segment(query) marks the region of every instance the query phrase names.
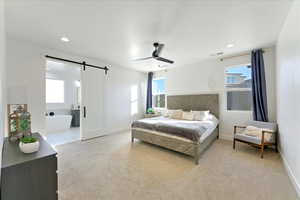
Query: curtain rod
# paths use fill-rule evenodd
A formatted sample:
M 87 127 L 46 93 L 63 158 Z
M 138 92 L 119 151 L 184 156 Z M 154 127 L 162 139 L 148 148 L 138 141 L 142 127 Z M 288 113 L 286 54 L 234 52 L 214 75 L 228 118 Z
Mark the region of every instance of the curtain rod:
M 235 55 L 225 57 L 221 58 L 220 57 L 220 61 L 222 61 L 228 59 L 239 57 L 250 55 L 251 55 L 251 51 L 249 52 L 247 52 Z M 270 50 L 272 48 L 264 48 L 263 51 L 264 54 L 265 52 Z
M 49 55 L 45 55 L 46 58 L 48 58 L 62 61 L 67 62 L 73 63 L 76 64 L 81 65 L 83 66 L 83 70 L 85 70 L 86 65 L 88 67 L 90 67 L 98 69 L 105 70 L 105 74 L 107 74 L 107 72 L 109 69 L 107 66 L 103 67 L 98 66 L 94 65 L 88 64 L 84 61 L 83 62 L 79 62 L 75 61 L 62 58 L 50 56 Z

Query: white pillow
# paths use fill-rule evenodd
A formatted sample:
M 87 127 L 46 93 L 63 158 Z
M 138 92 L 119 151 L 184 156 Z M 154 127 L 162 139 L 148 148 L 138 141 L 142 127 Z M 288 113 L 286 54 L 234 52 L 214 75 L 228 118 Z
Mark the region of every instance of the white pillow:
M 171 110 L 166 109 L 164 113 L 163 114 L 164 117 L 169 117 L 171 113 Z
M 257 137 L 261 137 L 262 133 L 262 129 L 260 128 L 259 128 L 252 126 L 247 126 L 243 133 L 246 135 Z
M 206 120 L 209 120 L 217 124 L 219 123 L 219 121 L 214 115 L 210 113 L 208 116 L 208 119 Z
M 169 117 L 173 119 L 182 119 L 182 115 L 183 111 L 181 110 L 172 110 L 172 111 Z
M 159 109 L 158 113 L 165 117 L 169 116 L 168 115 L 168 110 L 166 109 Z
M 183 112 L 182 115 L 182 119 L 185 120 L 194 120 L 194 113 L 192 112 Z
M 191 111 L 194 115 L 194 120 L 199 121 L 207 120 L 209 117 L 209 111 Z
M 166 110 L 163 116 L 166 117 L 171 117 L 171 116 L 174 111 L 178 111 L 176 110 L 172 110 L 166 109 Z

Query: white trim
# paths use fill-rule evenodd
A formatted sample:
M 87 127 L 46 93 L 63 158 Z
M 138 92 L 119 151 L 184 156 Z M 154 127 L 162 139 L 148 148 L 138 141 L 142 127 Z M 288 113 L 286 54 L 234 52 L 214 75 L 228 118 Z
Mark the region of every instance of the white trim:
M 221 90 L 216 90 L 214 91 L 189 91 L 191 92 L 187 91 L 183 92 L 179 91 L 174 91 L 168 92 L 167 91 L 166 96 L 170 96 L 185 95 L 200 95 L 204 94 L 202 95 L 211 94 L 217 94 L 219 95 L 219 99 L 220 97 L 223 93 L 223 91 Z M 220 102 L 219 103 L 220 105 Z
M 233 136 L 228 134 L 224 134 L 220 133 L 219 138 L 224 140 L 233 141 Z
M 130 127 L 125 127 L 121 128 L 117 128 L 112 130 L 106 131 L 104 132 L 100 130 L 94 131 L 95 132 L 99 132 L 102 134 L 98 134 L 91 137 L 83 137 L 82 136 L 81 141 L 85 141 L 95 139 L 101 137 L 106 136 L 117 133 L 121 132 L 125 132 L 130 131 Z
M 228 91 L 252 91 L 252 89 L 250 88 L 225 88 L 226 93 Z
M 299 198 L 300 198 L 300 184 L 297 180 L 289 164 L 284 155 L 281 151 L 280 149 L 279 152 L 281 156 L 286 170 L 290 180 L 291 180 L 292 183 L 294 187 Z
M 124 127 L 122 128 L 117 128 L 106 132 L 106 135 L 108 135 L 122 132 L 126 132 L 131 130 L 131 127 Z

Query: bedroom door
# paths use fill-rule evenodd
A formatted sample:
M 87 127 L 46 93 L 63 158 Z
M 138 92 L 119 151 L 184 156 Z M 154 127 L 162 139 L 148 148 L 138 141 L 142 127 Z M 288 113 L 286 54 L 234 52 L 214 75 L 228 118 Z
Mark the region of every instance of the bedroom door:
M 82 86 L 81 95 L 82 99 L 81 100 L 81 139 L 88 139 L 103 135 L 104 133 L 104 113 L 103 115 L 104 107 L 104 80 L 105 76 L 103 70 L 101 70 L 89 67 L 85 67 L 85 71 L 82 67 L 81 74 Z

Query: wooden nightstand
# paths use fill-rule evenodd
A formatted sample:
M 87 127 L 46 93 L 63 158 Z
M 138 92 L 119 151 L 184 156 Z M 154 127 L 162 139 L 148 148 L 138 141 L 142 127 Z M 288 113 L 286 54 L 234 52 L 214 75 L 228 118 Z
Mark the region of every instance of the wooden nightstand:
M 154 114 L 144 114 L 144 118 L 149 118 L 161 116 L 161 114 L 156 113 Z

